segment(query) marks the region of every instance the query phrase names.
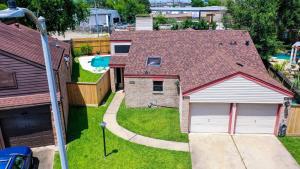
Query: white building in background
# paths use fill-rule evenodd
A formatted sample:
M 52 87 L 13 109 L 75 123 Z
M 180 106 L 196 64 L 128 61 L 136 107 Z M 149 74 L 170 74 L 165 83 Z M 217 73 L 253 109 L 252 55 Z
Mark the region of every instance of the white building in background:
M 79 30 L 83 30 L 93 32 L 97 32 L 97 29 L 99 29 L 102 31 L 103 29 L 107 30 L 109 28 L 110 30 L 112 26 L 117 23 L 121 22 L 121 18 L 117 10 L 108 9 L 96 8 L 90 8 L 90 15 L 85 22 L 81 22 L 79 28 Z

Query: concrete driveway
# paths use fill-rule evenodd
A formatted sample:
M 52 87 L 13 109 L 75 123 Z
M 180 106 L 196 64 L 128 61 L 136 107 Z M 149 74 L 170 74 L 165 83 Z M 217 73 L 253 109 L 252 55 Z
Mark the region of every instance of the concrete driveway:
M 299 165 L 283 146 L 280 142 L 275 136 L 269 135 L 237 135 L 231 136 L 227 134 L 198 134 L 193 133 L 189 134 L 191 155 L 192 159 L 192 163 L 193 169 L 284 169 L 282 168 L 291 169 L 300 169 Z
M 42 147 L 32 148 L 33 153 L 34 161 L 35 164 L 34 169 L 53 169 L 53 165 L 55 149 L 55 146 L 44 146 L 46 147 Z

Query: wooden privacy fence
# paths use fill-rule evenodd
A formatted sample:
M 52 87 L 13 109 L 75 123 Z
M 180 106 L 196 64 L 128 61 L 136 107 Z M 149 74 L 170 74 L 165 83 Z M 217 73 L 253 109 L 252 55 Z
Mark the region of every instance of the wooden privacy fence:
M 300 106 L 292 106 L 289 112 L 288 118 L 287 131 L 287 135 L 290 136 L 300 136 Z
M 105 54 L 109 54 L 110 52 L 110 41 L 109 37 L 101 37 L 97 38 L 78 38 L 72 39 L 72 45 L 74 49 L 80 49 L 82 46 L 87 45 L 91 46 L 93 48 L 92 53 L 94 54 L 98 53 Z
M 94 83 L 84 82 L 73 82 L 67 83 L 68 96 L 69 100 L 69 104 L 73 105 L 88 106 L 98 106 L 111 89 L 110 86 L 110 74 L 108 69 L 102 76 L 98 81 Z

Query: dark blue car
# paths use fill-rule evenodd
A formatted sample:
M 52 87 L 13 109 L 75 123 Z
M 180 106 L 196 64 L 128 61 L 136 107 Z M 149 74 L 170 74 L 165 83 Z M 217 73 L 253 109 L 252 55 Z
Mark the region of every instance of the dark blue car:
M 20 146 L 18 147 L 13 147 L 0 150 L 0 169 L 28 169 L 32 168 L 32 152 L 30 148 L 25 146 Z

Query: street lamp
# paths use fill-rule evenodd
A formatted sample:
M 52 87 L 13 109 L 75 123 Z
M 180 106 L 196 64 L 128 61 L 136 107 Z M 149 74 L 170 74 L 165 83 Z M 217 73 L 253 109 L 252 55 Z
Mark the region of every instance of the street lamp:
M 103 134 L 103 138 L 104 152 L 104 159 L 107 155 L 106 150 L 106 143 L 105 134 L 106 122 L 101 122 L 100 125 L 102 129 Z
M 45 63 L 46 70 L 49 89 L 50 95 L 51 105 L 54 118 L 55 127 L 56 131 L 59 151 L 60 154 L 61 164 L 62 169 L 68 169 L 68 165 L 65 147 L 64 148 L 65 144 L 63 137 L 60 112 L 57 100 L 56 90 L 56 86 L 52 65 L 51 58 L 51 54 L 49 49 L 48 38 L 45 21 L 45 18 L 41 17 L 37 18 L 32 11 L 29 10 L 25 8 L 20 8 L 16 6 L 16 4 L 15 0 L 8 0 L 8 9 L 2 10 L 0 12 L 0 18 L 12 18 L 28 16 L 36 25 L 39 30 L 41 34 L 41 39 L 43 52 Z

